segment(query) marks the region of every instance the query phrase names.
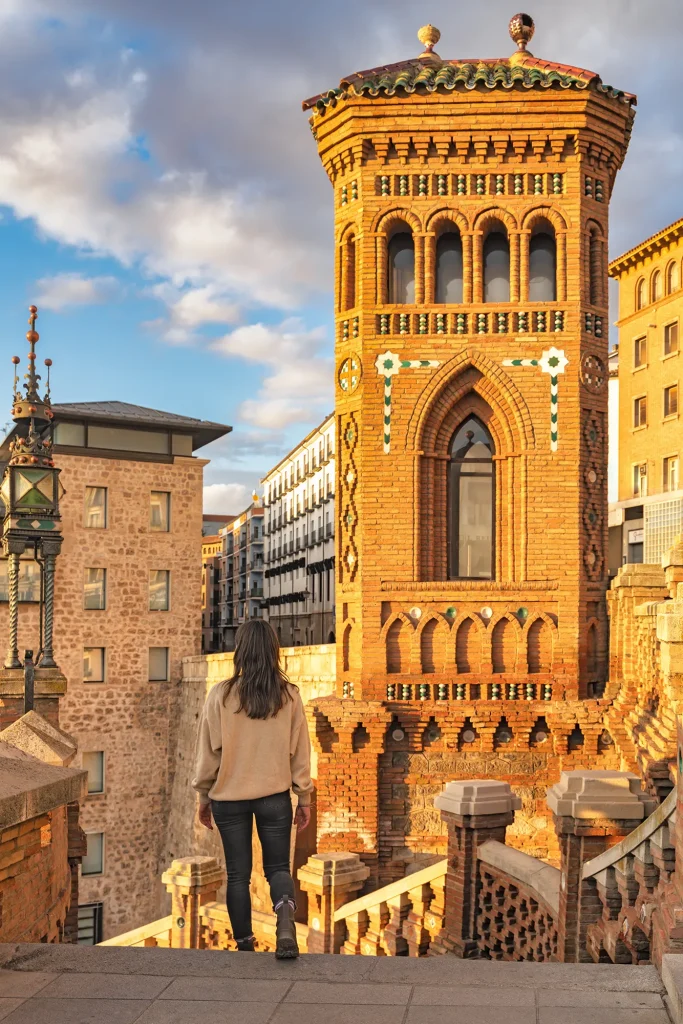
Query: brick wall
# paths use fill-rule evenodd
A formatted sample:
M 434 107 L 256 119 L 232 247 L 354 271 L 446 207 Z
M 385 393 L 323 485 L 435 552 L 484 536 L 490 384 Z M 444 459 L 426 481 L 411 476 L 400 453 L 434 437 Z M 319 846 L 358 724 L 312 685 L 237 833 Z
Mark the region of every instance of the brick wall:
M 71 874 L 68 858 L 68 827 L 66 806 L 60 806 L 51 811 L 5 829 L 0 834 L 0 942 L 61 942 L 71 897 Z

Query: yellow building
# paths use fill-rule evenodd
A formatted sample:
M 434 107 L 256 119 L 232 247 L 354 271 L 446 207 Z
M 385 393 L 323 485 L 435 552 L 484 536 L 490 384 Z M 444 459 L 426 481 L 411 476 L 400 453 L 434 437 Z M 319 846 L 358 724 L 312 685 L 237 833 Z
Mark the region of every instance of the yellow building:
M 680 458 L 683 454 L 679 415 L 679 384 L 680 370 L 679 321 L 683 313 L 683 292 L 681 286 L 683 251 L 683 219 L 679 219 L 610 263 L 610 275 L 619 281 L 619 442 L 618 501 L 610 522 L 621 529 L 621 561 L 656 563 L 673 542 L 683 527 L 683 491 L 680 480 Z

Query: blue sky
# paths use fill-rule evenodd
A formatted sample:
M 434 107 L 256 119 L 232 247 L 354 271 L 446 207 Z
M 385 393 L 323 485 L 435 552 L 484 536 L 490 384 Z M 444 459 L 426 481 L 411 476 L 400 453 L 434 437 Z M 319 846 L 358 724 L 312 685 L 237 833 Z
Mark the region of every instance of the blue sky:
M 332 407 L 332 195 L 299 103 L 303 98 L 336 84 L 343 74 L 418 54 L 415 31 L 428 20 L 442 29 L 441 56 L 497 56 L 512 52 L 506 24 L 515 10 L 497 0 L 480 3 L 346 0 L 343 6 L 279 0 L 162 0 L 0 0 L 0 344 L 9 401 L 12 353 L 22 353 L 27 304 L 39 304 L 42 354 L 54 359 L 54 396 L 59 401 L 119 399 L 232 424 L 234 433 L 208 450 L 206 510 L 239 512 L 259 477 Z M 683 137 L 682 68 L 683 7 L 678 0 L 658 0 L 645 11 L 644 0 L 543 0 L 530 10 L 538 27 L 530 48 L 536 55 L 597 70 L 605 81 L 640 97 L 633 140 L 612 201 L 610 247 L 612 257 L 682 215 Z

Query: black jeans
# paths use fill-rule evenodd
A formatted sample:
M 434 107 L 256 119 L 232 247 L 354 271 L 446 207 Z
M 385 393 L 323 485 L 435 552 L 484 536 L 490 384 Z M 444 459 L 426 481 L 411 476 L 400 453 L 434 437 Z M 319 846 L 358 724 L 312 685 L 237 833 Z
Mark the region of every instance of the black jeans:
M 252 834 L 254 817 L 262 849 L 264 873 L 270 885 L 271 898 L 274 906 L 285 897 L 294 902 L 294 886 L 290 868 L 290 847 L 293 816 L 290 792 L 285 792 L 256 799 L 240 801 L 211 801 L 213 817 L 221 837 L 224 849 L 227 873 L 227 907 L 234 938 L 238 940 L 252 936 L 250 885 L 252 866 Z

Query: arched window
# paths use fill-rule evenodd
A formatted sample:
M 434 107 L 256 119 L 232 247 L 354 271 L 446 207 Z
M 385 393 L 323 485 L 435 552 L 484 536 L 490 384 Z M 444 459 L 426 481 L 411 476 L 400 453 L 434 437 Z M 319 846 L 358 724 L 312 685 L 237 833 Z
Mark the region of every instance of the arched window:
M 415 303 L 415 258 L 413 235 L 407 225 L 401 224 L 389 240 L 388 251 L 388 302 L 402 304 Z
M 484 302 L 510 302 L 510 255 L 508 237 L 502 224 L 495 224 L 485 238 L 483 247 L 484 273 Z
M 346 241 L 343 251 L 342 284 L 343 290 L 343 310 L 352 309 L 356 304 L 356 242 L 355 238 L 352 234 Z
M 679 276 L 678 265 L 673 261 L 668 264 L 666 275 L 666 293 L 671 294 L 679 289 Z
M 462 241 L 459 233 L 455 231 L 448 231 L 441 234 L 437 240 L 436 251 L 436 303 L 463 303 L 463 264 Z
M 662 276 L 660 270 L 656 270 L 652 273 L 650 288 L 651 293 L 650 296 L 650 301 L 655 302 L 662 298 Z
M 494 491 L 493 440 L 484 425 L 474 416 L 470 416 L 458 429 L 451 444 L 449 471 L 449 578 L 493 579 L 494 528 Z
M 635 297 L 635 307 L 637 311 L 643 308 L 645 303 L 645 282 L 642 277 L 637 283 Z
M 589 301 L 592 305 L 596 306 L 600 304 L 602 291 L 601 284 L 601 242 L 596 228 L 591 228 L 589 236 Z
M 556 301 L 556 243 L 553 228 L 548 222 L 542 221 L 537 224 L 531 236 L 529 250 L 529 301 L 535 302 Z

